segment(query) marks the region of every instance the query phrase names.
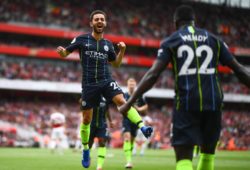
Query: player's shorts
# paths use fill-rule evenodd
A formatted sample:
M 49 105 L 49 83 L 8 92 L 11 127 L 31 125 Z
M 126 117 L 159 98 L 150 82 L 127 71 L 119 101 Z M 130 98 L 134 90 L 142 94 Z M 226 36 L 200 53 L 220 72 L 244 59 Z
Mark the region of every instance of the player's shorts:
M 51 134 L 51 140 L 63 140 L 67 137 L 66 136 L 64 133 L 64 127 L 56 127 L 58 128 L 53 128 Z
M 133 123 L 127 118 L 123 118 L 123 133 L 128 132 L 130 132 L 131 136 L 136 137 L 137 133 L 137 129 L 138 129 L 137 125 Z
M 121 88 L 119 86 L 116 81 L 112 80 L 110 81 L 109 81 L 97 84 L 89 85 L 84 85 L 83 89 L 82 90 L 82 98 L 81 109 L 84 110 L 92 108 L 99 106 L 101 99 L 102 95 L 104 96 L 106 100 L 111 101 L 112 101 L 113 97 L 119 94 L 123 94 L 123 92 Z
M 201 112 L 197 111 L 191 112 L 179 111 L 175 111 L 173 112 L 173 116 L 172 123 L 173 121 L 172 138 L 172 144 L 173 146 L 184 145 L 208 145 L 206 146 L 216 145 L 216 144 L 219 139 L 221 128 L 221 111 L 205 111 Z
M 108 132 L 107 127 L 101 127 L 91 126 L 90 131 L 90 140 L 94 139 L 95 137 L 99 138 L 103 138 L 107 139 L 109 136 Z

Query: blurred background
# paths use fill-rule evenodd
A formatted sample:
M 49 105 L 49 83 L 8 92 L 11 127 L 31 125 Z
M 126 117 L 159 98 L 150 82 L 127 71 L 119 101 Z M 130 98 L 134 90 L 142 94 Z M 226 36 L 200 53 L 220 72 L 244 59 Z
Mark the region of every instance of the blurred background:
M 41 1 L 27 0 L 0 0 L 0 146 L 19 147 L 48 147 L 50 139 L 51 127 L 49 119 L 51 114 L 56 110 L 66 115 L 66 132 L 68 139 L 69 147 L 74 147 L 77 137 L 77 128 L 79 121 L 79 114 L 80 108 L 78 102 L 81 90 L 81 69 L 78 54 L 73 52 L 68 59 L 60 59 L 55 50 L 58 45 L 67 46 L 73 38 L 81 34 L 91 31 L 89 27 L 89 13 L 95 9 L 102 9 L 108 14 L 108 27 L 104 36 L 115 44 L 120 41 L 124 41 L 127 45 L 127 51 L 121 68 L 117 69 L 111 68 L 114 79 L 125 89 L 127 80 L 130 76 L 135 77 L 138 82 L 154 61 L 161 39 L 171 34 L 174 30 L 172 19 L 175 8 L 184 2 L 193 6 L 197 17 L 197 26 L 207 29 L 225 41 L 228 45 L 231 52 L 239 62 L 249 68 L 250 64 L 250 0 L 195 0 L 191 1 L 169 0 L 159 0 L 155 1 L 149 0 L 131 0 L 121 1 L 111 0 L 107 1 L 97 0 L 90 1 L 84 0 L 45 0 Z M 223 126 L 219 145 L 219 149 L 234 150 L 250 150 L 250 89 L 240 83 L 229 68 L 219 65 L 219 71 L 220 79 L 224 93 Z M 161 76 L 154 88 L 145 94 L 149 107 L 148 115 L 152 118 L 155 132 L 150 144 L 150 148 L 161 149 L 170 149 L 170 133 L 171 113 L 173 105 L 174 83 L 171 67 L 168 67 Z M 111 130 L 110 139 L 110 147 L 122 147 L 121 130 L 121 116 L 115 107 L 111 106 L 110 111 L 116 126 Z

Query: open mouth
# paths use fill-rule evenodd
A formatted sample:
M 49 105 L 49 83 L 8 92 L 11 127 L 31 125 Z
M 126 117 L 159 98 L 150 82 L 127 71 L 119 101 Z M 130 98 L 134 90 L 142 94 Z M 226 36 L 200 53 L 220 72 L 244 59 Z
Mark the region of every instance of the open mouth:
M 103 25 L 97 25 L 97 28 L 101 29 L 102 27 L 103 29 Z

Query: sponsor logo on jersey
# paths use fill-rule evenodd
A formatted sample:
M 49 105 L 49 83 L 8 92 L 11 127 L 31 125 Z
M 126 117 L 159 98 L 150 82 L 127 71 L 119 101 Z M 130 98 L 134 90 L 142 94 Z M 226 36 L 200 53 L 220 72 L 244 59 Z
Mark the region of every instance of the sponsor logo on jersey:
M 85 54 L 92 58 L 99 59 L 107 59 L 108 57 L 108 55 L 104 53 L 95 51 L 85 51 Z

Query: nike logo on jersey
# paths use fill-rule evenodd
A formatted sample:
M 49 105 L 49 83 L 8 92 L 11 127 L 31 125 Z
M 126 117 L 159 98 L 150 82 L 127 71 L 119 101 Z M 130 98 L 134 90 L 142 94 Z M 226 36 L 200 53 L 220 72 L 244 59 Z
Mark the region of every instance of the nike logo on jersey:
M 85 44 L 86 48 L 87 47 L 91 46 L 91 44 Z

